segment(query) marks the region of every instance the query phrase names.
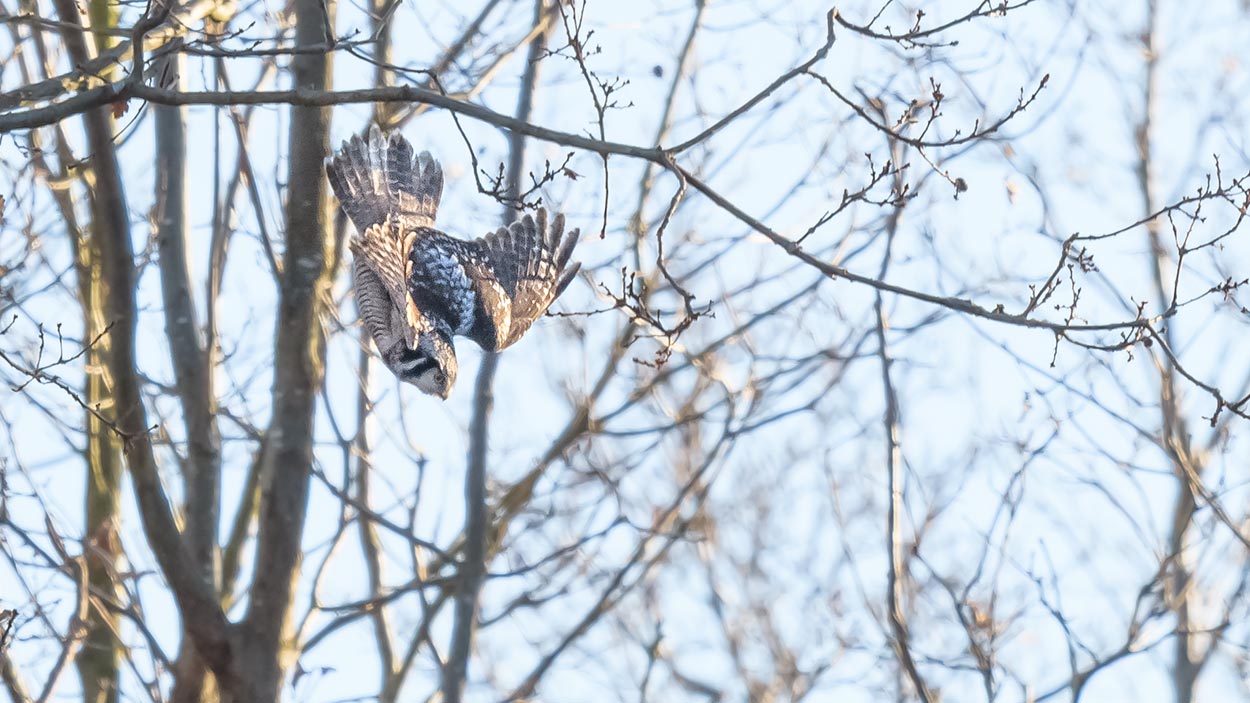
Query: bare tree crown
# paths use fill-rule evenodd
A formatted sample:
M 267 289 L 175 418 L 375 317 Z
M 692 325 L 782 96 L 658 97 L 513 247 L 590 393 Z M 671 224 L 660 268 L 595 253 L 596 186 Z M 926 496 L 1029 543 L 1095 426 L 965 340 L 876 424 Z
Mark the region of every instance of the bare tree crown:
M 244 4 L 223 0 L 0 0 L 0 377 L 0 681 L 10 701 L 465 701 L 1238 700 L 1250 697 L 1248 646 L 1250 393 L 1247 213 L 1250 203 L 1245 3 L 996 1 L 786 3 L 649 0 L 641 5 L 573 0 Z M 457 356 L 461 391 L 442 404 L 398 383 L 369 307 L 352 303 L 353 202 L 340 210 L 323 171 L 326 156 L 371 123 L 441 157 L 439 228 L 540 241 L 547 211 L 581 225 L 579 285 L 552 277 L 518 334 Z

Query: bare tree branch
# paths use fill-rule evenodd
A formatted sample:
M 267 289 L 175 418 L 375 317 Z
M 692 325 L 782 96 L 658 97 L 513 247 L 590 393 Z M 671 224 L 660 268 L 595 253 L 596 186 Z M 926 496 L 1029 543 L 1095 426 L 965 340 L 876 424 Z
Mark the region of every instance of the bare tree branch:
M 445 703 L 460 703 L 466 683 L 471 646 L 478 619 L 479 596 L 487 567 L 487 539 L 489 516 L 486 495 L 487 454 L 489 434 L 488 424 L 493 402 L 493 382 L 498 363 L 498 354 L 484 353 L 475 385 L 473 411 L 469 433 L 470 439 L 465 479 L 465 539 L 455 595 L 455 621 L 450 648 L 443 672 L 442 695 Z M 538 80 L 540 61 L 549 36 L 543 30 L 531 40 L 520 89 L 515 119 L 523 124 L 529 121 Z M 514 132 L 510 144 L 508 173 L 509 203 L 518 201 L 525 158 L 525 136 Z M 546 0 L 534 0 L 534 23 L 538 26 L 546 10 Z M 506 226 L 516 219 L 516 211 L 505 203 L 502 223 Z
M 316 390 L 324 379 L 325 338 L 321 319 L 326 307 L 332 264 L 327 254 L 339 247 L 333 246 L 329 200 L 321 165 L 328 148 L 329 111 L 320 107 L 301 107 L 293 110 L 289 134 L 289 186 L 286 211 L 286 239 L 278 307 L 271 423 L 267 431 L 261 478 L 261 496 L 254 576 L 249 593 L 249 608 L 240 629 L 243 650 L 239 666 L 248 673 L 232 684 L 234 702 L 277 699 L 286 662 L 283 641 L 289 634 L 294 583 L 300 571 L 301 543 L 309 493 L 313 456 L 312 437 Z M 295 5 L 296 47 L 322 42 L 333 31 L 329 18 L 333 11 L 318 0 L 298 0 Z M 330 80 L 330 60 L 325 54 L 305 53 L 293 58 L 293 75 L 297 90 L 324 91 Z

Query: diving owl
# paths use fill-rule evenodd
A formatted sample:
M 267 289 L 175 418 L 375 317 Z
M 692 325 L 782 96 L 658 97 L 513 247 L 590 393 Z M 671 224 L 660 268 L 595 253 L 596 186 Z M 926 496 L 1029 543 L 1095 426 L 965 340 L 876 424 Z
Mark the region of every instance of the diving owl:
M 414 158 L 413 146 L 400 134 L 385 135 L 373 124 L 366 140 L 355 135 L 325 165 L 332 189 L 358 233 L 351 240 L 353 282 L 359 313 L 388 369 L 426 393 L 447 399 L 455 382 L 458 367 L 452 337 L 466 336 L 487 351 L 499 351 L 515 343 L 569 285 L 581 264 L 569 262 L 580 231 L 564 232 L 564 216 L 557 214 L 549 221 L 545 208 L 476 240 L 461 240 L 434 228 L 444 181 L 441 165 L 425 150 Z

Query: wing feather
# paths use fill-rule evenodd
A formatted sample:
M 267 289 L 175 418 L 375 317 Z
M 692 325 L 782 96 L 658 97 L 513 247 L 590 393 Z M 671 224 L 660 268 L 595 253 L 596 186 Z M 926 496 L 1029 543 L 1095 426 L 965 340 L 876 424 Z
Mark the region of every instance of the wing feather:
M 494 314 L 497 330 L 505 331 L 495 349 L 502 349 L 517 342 L 537 318 L 541 316 L 568 286 L 581 265 L 577 263 L 568 264 L 579 236 L 579 230 L 564 233 L 564 217 L 558 213 L 548 225 L 547 211 L 540 207 L 536 218 L 528 215 L 506 227 L 473 241 L 478 254 L 509 304 Z M 490 289 L 494 286 L 479 286 L 479 290 Z M 498 319 L 506 313 L 508 320 Z
M 362 280 L 371 285 L 379 286 L 386 294 L 392 310 L 407 323 L 403 325 L 404 340 L 410 348 L 415 348 L 416 335 L 422 319 L 418 314 L 408 293 L 407 286 L 411 265 L 403 252 L 409 251 L 415 232 L 402 238 L 394 221 L 388 216 L 383 222 L 370 227 L 360 236 L 352 238 L 348 244 L 358 264 L 362 263 L 376 280 L 376 284 L 357 273 L 357 296 L 364 314 L 371 308 L 376 310 L 380 303 L 376 302 L 377 294 L 359 286 Z M 379 319 L 380 313 L 373 312 L 374 320 Z
M 363 258 L 355 258 L 352 264 L 353 285 L 356 295 L 358 314 L 380 350 L 387 348 L 394 343 L 393 338 L 394 333 L 392 320 L 394 312 L 394 304 L 378 276 L 365 262 Z
M 419 232 L 433 227 L 443 187 L 443 170 L 427 151 L 414 158 L 412 145 L 399 133 L 384 135 L 375 123 L 364 140 L 358 135 L 345 142 L 339 152 L 326 163 L 327 176 L 334 192 L 360 235 L 351 239 L 350 247 L 356 258 L 353 268 L 357 297 L 362 317 L 379 343 L 397 334 L 392 319 L 407 322 L 402 325 L 403 340 L 412 348 L 425 320 L 417 311 L 406 287 L 412 265 L 408 255 Z

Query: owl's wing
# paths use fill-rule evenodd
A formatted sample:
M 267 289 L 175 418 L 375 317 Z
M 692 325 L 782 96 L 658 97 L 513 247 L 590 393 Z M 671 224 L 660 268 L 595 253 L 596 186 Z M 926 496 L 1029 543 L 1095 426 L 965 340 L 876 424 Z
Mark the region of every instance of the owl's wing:
M 495 339 L 494 350 L 503 349 L 519 340 L 538 317 L 542 316 L 570 283 L 580 267 L 579 263 L 570 263 L 570 258 L 579 236 L 579 230 L 564 233 L 564 215 L 557 214 L 548 226 L 546 209 L 539 208 L 536 219 L 528 214 L 507 227 L 468 243 L 482 266 L 467 269 L 479 279 L 477 287 L 482 310 L 493 318 L 494 328 L 502 333 Z M 478 339 L 483 348 L 492 348 Z
M 361 313 L 376 339 L 380 339 L 379 330 L 387 330 L 392 334 L 389 312 L 393 309 L 404 322 L 403 328 L 404 340 L 410 349 L 415 347 L 419 317 L 406 288 L 411 266 L 406 253 L 411 247 L 417 233 L 411 232 L 403 236 L 394 220 L 388 216 L 384 221 L 367 228 L 361 236 L 351 238 L 349 246 L 355 258 L 354 266 L 358 304 Z M 389 307 L 381 301 L 383 291 Z
M 433 227 L 445 179 L 441 167 L 428 152 L 423 152 L 414 159 L 412 145 L 398 132 L 384 136 L 376 124 L 370 127 L 367 142 L 356 135 L 344 143 L 338 153 L 326 163 L 327 176 L 334 192 L 346 213 L 360 233 L 390 217 L 397 223 L 399 232 L 408 232 L 419 227 Z
M 367 140 L 354 136 L 343 144 L 339 152 L 326 163 L 327 176 L 334 192 L 358 233 L 349 243 L 357 262 L 353 267 L 359 310 L 377 341 L 394 334 L 391 312 L 406 323 L 402 331 L 409 348 L 414 348 L 419 317 L 406 288 L 411 266 L 408 255 L 419 230 L 433 226 L 443 187 L 443 170 L 428 152 L 422 152 L 414 161 L 412 145 L 400 134 L 383 135 L 376 124 L 371 126 Z M 385 305 L 380 293 L 384 291 L 391 305 Z
M 394 337 L 398 331 L 394 323 L 395 315 L 395 306 L 388 292 L 377 275 L 362 257 L 355 257 L 352 263 L 351 269 L 359 316 L 380 350 L 390 348 L 394 343 Z

